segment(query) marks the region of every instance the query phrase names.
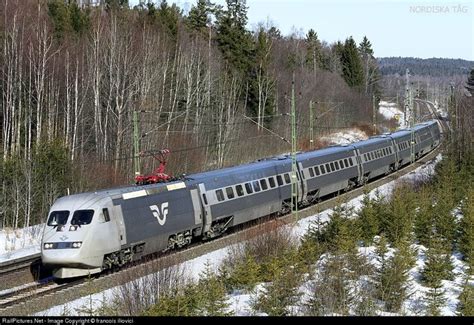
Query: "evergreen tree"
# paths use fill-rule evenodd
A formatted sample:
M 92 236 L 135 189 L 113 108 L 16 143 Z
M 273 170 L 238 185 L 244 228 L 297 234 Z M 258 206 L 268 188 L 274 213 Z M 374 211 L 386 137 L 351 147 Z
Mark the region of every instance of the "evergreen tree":
M 462 214 L 463 216 L 461 220 L 459 230 L 460 228 L 459 249 L 462 254 L 464 258 L 469 264 L 470 270 L 474 269 L 474 189 L 472 186 L 468 191 L 466 199 L 463 201 L 462 210 Z
M 306 47 L 306 57 L 305 61 L 308 68 L 315 72 L 317 68 L 321 67 L 322 63 L 321 50 L 321 44 L 319 40 L 316 32 L 312 29 L 310 29 L 307 34 L 305 39 Z
M 231 267 L 223 265 L 220 268 L 220 276 L 223 280 L 228 290 L 238 289 L 237 290 L 243 289 L 249 291 L 253 289 L 255 285 L 259 282 L 260 278 L 260 273 L 261 267 L 256 261 L 253 255 L 247 253 L 242 261 L 238 261 Z
M 374 237 L 379 233 L 379 222 L 376 209 L 375 209 L 369 194 L 367 193 L 363 196 L 362 205 L 361 209 L 358 214 L 359 215 L 358 220 L 359 227 L 361 230 L 361 235 L 364 242 L 365 246 L 369 246 L 373 241 Z
M 186 19 L 186 25 L 191 29 L 200 32 L 207 29 L 208 25 L 211 23 L 211 19 L 210 15 L 214 12 L 215 5 L 208 0 L 198 0 L 197 4 L 192 6 Z
M 440 238 L 438 234 L 432 234 L 429 246 L 426 253 L 426 258 L 425 265 L 422 272 L 422 278 L 424 283 L 433 288 L 439 287 L 441 284 L 441 280 L 446 279 L 452 279 L 452 265 L 450 261 L 450 253 L 446 251 L 446 244 L 444 240 Z
M 81 35 L 86 32 L 89 28 L 90 22 L 88 11 L 80 9 L 76 2 L 72 2 L 69 6 L 70 18 L 70 23 L 72 28 L 77 34 Z
M 390 312 L 399 312 L 405 299 L 408 295 L 407 290 L 407 286 L 408 272 L 410 268 L 410 263 L 405 246 L 398 248 L 394 255 L 387 260 L 385 268 L 380 270 L 378 288 L 378 296 L 385 301 L 385 309 Z
M 387 234 L 388 240 L 395 248 L 403 241 L 410 239 L 412 231 L 415 206 L 414 196 L 410 188 L 406 186 L 402 186 L 395 189 L 392 194 L 391 200 L 388 206 L 388 210 L 385 214 L 385 219 L 382 224 L 383 231 Z
M 433 193 L 429 187 L 424 187 L 417 193 L 417 201 L 419 206 L 416 211 L 416 215 L 414 223 L 414 229 L 415 235 L 418 241 L 421 245 L 428 246 L 431 232 L 432 234 L 433 219 L 435 211 L 433 205 Z
M 62 39 L 68 31 L 70 31 L 71 26 L 70 25 L 70 16 L 67 4 L 61 0 L 53 0 L 48 2 L 48 13 L 51 18 L 54 28 L 54 33 L 57 39 Z
M 441 284 L 440 284 L 433 287 L 431 287 L 428 292 L 426 297 L 427 307 L 426 311 L 427 315 L 434 316 L 440 316 L 440 308 L 443 307 L 446 302 L 446 298 L 444 296 L 445 291 L 442 288 Z
M 252 52 L 252 40 L 250 34 L 246 29 L 247 19 L 247 9 L 245 0 L 226 0 L 227 10 L 221 10 L 216 13 L 216 19 L 217 31 L 216 36 L 218 45 L 225 59 L 230 63 L 231 67 L 244 74 L 248 73 L 251 64 Z
M 474 316 L 474 288 L 469 282 L 467 277 L 464 283 L 463 288 L 463 289 L 459 297 L 459 302 L 457 306 L 457 314 L 461 316 Z
M 198 314 L 206 316 L 227 316 L 231 314 L 227 310 L 229 306 L 227 302 L 226 292 L 224 284 L 216 275 L 212 270 L 210 262 L 206 262 L 204 271 L 201 273 L 197 288 L 201 295 L 201 297 L 198 308 Z
M 362 62 L 359 54 L 357 46 L 353 38 L 349 37 L 345 42 L 342 54 L 342 60 L 341 58 L 343 77 L 346 82 L 350 87 L 357 88 L 362 86 L 364 81 L 364 75 Z
M 470 72 L 470 76 L 468 78 L 467 85 L 466 83 L 466 88 L 474 97 L 474 68 L 472 68 Z
M 255 310 L 261 311 L 266 313 L 270 316 L 287 316 L 292 314 L 290 307 L 296 304 L 299 300 L 300 293 L 298 292 L 298 288 L 301 281 L 301 274 L 293 267 L 286 265 L 286 267 L 277 267 L 278 272 L 275 273 L 272 282 L 265 284 L 265 293 L 258 296 L 252 307 Z

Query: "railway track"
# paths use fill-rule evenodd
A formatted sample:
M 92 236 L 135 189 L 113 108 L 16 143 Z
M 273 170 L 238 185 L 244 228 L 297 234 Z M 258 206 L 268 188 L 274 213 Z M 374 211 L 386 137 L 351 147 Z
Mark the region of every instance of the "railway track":
M 0 291 L 8 289 L 38 280 L 40 278 L 41 270 L 41 262 L 40 253 L 35 253 L 37 254 L 27 256 L 12 260 L 6 262 L 0 263 Z
M 148 261 L 128 266 L 115 272 L 109 271 L 96 278 L 76 280 L 60 284 L 53 282 L 48 282 L 44 284 L 36 284 L 15 290 L 4 295 L 0 294 L 0 314 L 8 316 L 30 315 L 67 302 L 112 288 L 143 276 L 157 272 L 169 267 L 197 257 L 218 249 L 247 240 L 260 234 L 266 230 L 260 223 L 215 239 L 211 241 L 196 243 L 188 248 L 161 256 L 152 258 Z M 278 227 L 312 215 L 335 206 L 342 201 L 347 201 L 363 194 L 365 190 L 371 190 L 394 180 L 433 160 L 442 150 L 443 142 L 431 152 L 417 161 L 393 173 L 373 181 L 366 185 L 300 210 L 297 218 L 291 213 L 269 221 L 265 224 L 275 222 Z M 441 121 L 443 132 L 447 130 L 446 122 Z M 429 107 L 430 103 L 424 103 Z M 26 259 L 23 263 L 28 263 Z

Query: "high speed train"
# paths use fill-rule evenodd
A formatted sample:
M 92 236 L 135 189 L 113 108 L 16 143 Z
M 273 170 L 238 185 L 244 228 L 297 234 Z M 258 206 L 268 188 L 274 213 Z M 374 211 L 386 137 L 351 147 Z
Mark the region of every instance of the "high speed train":
M 53 275 L 58 278 L 68 278 L 98 273 L 105 269 L 121 266 L 149 254 L 184 246 L 195 240 L 205 240 L 221 235 L 229 228 L 274 213 L 285 213 L 291 210 L 291 180 L 292 168 L 291 157 L 284 155 L 233 167 L 189 175 L 184 180 L 140 186 L 132 186 L 66 196 L 57 199 L 50 210 L 43 234 L 41 246 L 42 263 L 53 270 Z M 397 170 L 433 150 L 440 142 L 440 130 L 436 120 L 415 125 L 413 128 L 373 137 L 347 145 L 335 146 L 296 155 L 297 166 L 298 206 L 305 206 L 326 195 L 360 186 L 374 178 Z

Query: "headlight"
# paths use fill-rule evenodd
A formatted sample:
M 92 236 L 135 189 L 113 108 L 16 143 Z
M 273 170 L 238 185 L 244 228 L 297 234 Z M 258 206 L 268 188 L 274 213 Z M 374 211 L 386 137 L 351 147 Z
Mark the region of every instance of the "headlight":
M 51 243 L 45 243 L 44 245 L 44 249 L 51 249 L 53 246 L 53 244 Z
M 77 226 L 73 225 L 71 225 L 69 229 L 69 231 L 76 231 L 77 230 Z
M 82 246 L 82 242 L 73 242 L 72 245 L 73 248 L 80 248 Z

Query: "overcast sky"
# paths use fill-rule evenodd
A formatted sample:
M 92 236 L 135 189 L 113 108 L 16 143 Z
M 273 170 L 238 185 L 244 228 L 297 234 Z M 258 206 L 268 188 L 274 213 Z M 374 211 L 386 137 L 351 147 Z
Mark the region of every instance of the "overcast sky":
M 364 34 L 368 37 L 373 46 L 376 57 L 397 56 L 410 56 L 423 58 L 438 57 L 474 60 L 474 26 L 473 3 L 465 0 L 458 1 L 452 0 L 439 1 L 419 0 L 247 0 L 249 24 L 247 28 L 252 29 L 260 22 L 270 22 L 281 30 L 284 35 L 288 35 L 293 31 L 301 31 L 304 35 L 311 27 L 317 32 L 321 40 L 331 43 L 338 40 L 342 40 L 352 35 L 359 44 Z M 186 11 L 197 1 L 193 0 L 168 0 L 168 4 L 174 2 Z M 211 2 L 225 5 L 225 0 L 215 0 Z M 130 0 L 130 5 L 137 4 L 139 0 Z

